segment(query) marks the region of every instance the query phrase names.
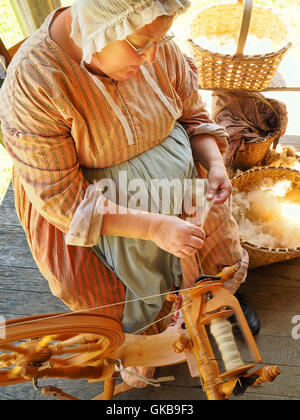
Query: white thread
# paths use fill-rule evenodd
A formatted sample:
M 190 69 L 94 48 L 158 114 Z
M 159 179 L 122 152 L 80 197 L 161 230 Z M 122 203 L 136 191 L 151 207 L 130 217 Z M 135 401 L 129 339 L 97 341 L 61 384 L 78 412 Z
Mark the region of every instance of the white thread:
M 132 300 L 124 301 L 106 305 L 99 306 L 97 307 L 80 310 L 78 311 L 68 312 L 61 314 L 48 317 L 47 316 L 47 320 L 59 318 L 64 317 L 70 315 L 84 313 L 93 311 L 101 309 L 109 308 L 114 306 L 121 305 L 147 299 L 151 299 L 157 297 L 165 296 L 171 294 L 176 294 L 179 292 L 177 291 L 170 291 L 165 293 L 133 299 Z M 175 311 L 160 319 L 133 333 L 135 335 L 147 329 L 151 326 L 173 315 L 179 311 Z M 43 318 L 35 320 L 27 321 L 14 324 L 14 326 L 19 326 L 33 323 L 36 321 L 43 320 Z M 181 293 L 193 290 L 196 286 L 180 290 Z M 201 268 L 202 275 L 204 275 L 200 259 L 198 253 L 196 255 Z M 212 207 L 211 205 L 208 212 L 206 212 L 205 220 L 208 215 Z M 186 308 L 192 305 L 191 303 L 183 308 Z M 212 200 L 212 204 L 214 203 L 214 200 Z
M 210 201 L 207 200 L 206 194 L 204 195 L 203 193 L 203 212 L 202 219 L 200 227 L 203 229 L 206 221 L 213 206 L 217 198 L 217 195 Z M 204 273 L 201 261 L 197 250 L 196 254 L 196 258 L 199 265 L 201 271 L 201 275 L 204 275 Z
M 227 319 L 223 318 L 217 318 L 211 321 L 211 333 L 215 339 L 217 343 L 223 359 L 226 371 L 231 371 L 239 368 L 244 366 L 242 359 L 237 347 L 232 331 L 232 327 L 230 323 Z
M 143 331 L 147 329 L 153 325 L 154 325 L 159 322 L 163 321 L 163 320 L 168 318 L 178 312 L 178 310 L 174 311 L 175 312 L 170 313 L 162 318 L 159 319 L 150 324 L 145 327 L 142 328 L 134 333 L 132 334 L 134 335 L 138 334 Z M 189 307 L 193 304 L 191 303 L 181 308 L 181 310 Z
M 123 305 L 125 304 L 147 299 L 151 299 L 157 297 L 165 296 L 171 294 L 177 294 L 179 291 L 171 291 L 165 293 L 133 299 L 132 300 L 124 301 L 106 305 L 71 312 L 67 312 L 62 314 L 47 317 L 47 320 L 59 318 L 70 315 L 84 313 L 107 308 L 119 305 Z M 179 311 L 175 311 L 160 319 L 133 333 L 135 335 L 147 329 L 151 326 L 173 315 Z M 36 321 L 43 320 L 43 318 L 35 320 L 27 321 L 15 324 L 13 326 L 19 326 L 33 323 Z M 196 286 L 180 290 L 181 293 L 193 290 Z M 202 275 L 204 275 L 200 259 L 197 252 L 196 256 L 200 265 Z M 209 213 L 215 200 L 212 200 L 212 204 L 209 209 L 204 219 L 205 220 Z M 192 305 L 191 303 L 183 308 L 186 308 Z
M 210 201 L 208 201 L 206 196 L 204 197 L 205 203 L 203 207 L 204 209 L 201 225 L 200 227 L 203 229 L 206 221 L 212 208 L 215 203 L 215 202 L 218 197 L 216 194 L 215 197 Z
M 156 297 L 165 296 L 171 294 L 177 294 L 178 292 L 179 291 L 171 291 L 166 293 L 140 298 L 138 298 L 130 300 L 101 306 L 92 308 L 89 308 L 77 311 L 70 312 L 66 312 L 61 314 L 50 316 L 45 319 L 48 319 L 46 320 L 59 318 L 71 315 L 89 312 L 97 310 L 125 304 L 147 299 L 151 299 Z M 16 324 L 14 324 L 14 326 L 18 326 L 25 325 L 33 323 L 37 321 L 41 321 L 46 318 L 41 318 L 39 319 L 21 322 Z M 172 315 L 179 311 L 175 311 L 174 313 L 169 314 L 166 316 L 157 321 L 150 325 L 152 325 Z M 195 289 L 195 286 L 189 288 L 183 289 L 179 292 L 183 292 L 189 291 Z M 144 329 L 150 327 L 148 326 L 144 328 L 138 331 L 138 332 L 143 330 Z M 133 333 L 137 335 L 137 332 Z

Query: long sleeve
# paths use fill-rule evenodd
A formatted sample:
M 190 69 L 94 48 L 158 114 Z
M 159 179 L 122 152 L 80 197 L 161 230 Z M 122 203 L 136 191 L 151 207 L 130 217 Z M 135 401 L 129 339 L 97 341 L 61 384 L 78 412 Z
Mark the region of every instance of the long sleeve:
M 181 98 L 183 111 L 179 121 L 182 124 L 190 138 L 198 134 L 210 134 L 214 135 L 216 139 L 221 152 L 224 153 L 227 148 L 227 142 L 228 134 L 223 127 L 215 123 L 210 117 L 205 104 L 202 99 L 198 86 L 198 70 L 193 59 L 183 54 L 175 43 L 172 43 L 171 51 L 173 60 L 176 60 L 176 79 L 174 82 L 176 91 Z
M 43 80 L 43 70 L 20 66 L 14 76 L 13 87 L 8 85 L 3 87 L 1 94 L 2 98 L 11 92 L 12 96 L 11 109 L 9 113 L 4 108 L 4 100 L 0 111 L 0 115 L 6 147 L 13 161 L 14 168 L 22 183 L 29 199 L 38 212 L 50 222 L 64 232 L 68 231 L 75 211 L 83 199 L 88 183 L 84 178 L 80 169 L 75 146 L 68 124 L 64 119 L 59 111 L 59 105 L 56 98 L 58 96 L 49 80 Z

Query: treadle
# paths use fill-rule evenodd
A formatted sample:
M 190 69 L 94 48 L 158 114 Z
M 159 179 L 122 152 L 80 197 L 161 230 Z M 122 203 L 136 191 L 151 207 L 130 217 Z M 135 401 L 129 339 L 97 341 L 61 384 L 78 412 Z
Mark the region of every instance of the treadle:
M 61 400 L 67 400 L 78 401 L 79 399 L 71 395 L 64 392 L 61 389 L 51 386 L 47 387 L 45 387 L 41 389 L 41 391 L 42 395 L 43 395 L 55 398 Z

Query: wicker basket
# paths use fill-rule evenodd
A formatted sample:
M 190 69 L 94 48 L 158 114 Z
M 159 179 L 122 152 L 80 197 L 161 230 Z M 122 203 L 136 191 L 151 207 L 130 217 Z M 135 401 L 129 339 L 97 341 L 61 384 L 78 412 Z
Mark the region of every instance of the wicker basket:
M 274 181 L 287 180 L 293 181 L 293 191 L 300 199 L 300 172 L 292 169 L 279 167 L 263 167 L 261 168 L 254 168 L 237 176 L 232 179 L 232 183 L 233 187 L 242 192 L 251 190 L 254 185 L 268 178 L 274 179 Z M 251 243 L 241 240 L 242 247 L 247 250 L 250 260 L 249 268 L 251 269 L 293 259 L 300 257 L 300 246 L 295 248 L 273 248 L 259 247 Z
M 232 169 L 240 169 L 245 171 L 259 165 L 261 165 L 272 145 L 275 150 L 284 131 L 285 131 L 287 124 L 287 114 L 286 110 L 284 111 L 282 107 L 278 106 L 278 100 L 264 98 L 261 94 L 251 95 L 250 91 L 247 94 L 252 101 L 261 101 L 271 108 L 277 118 L 277 125 L 274 132 L 271 132 L 267 137 L 258 139 L 256 142 L 250 143 L 243 141 L 241 146 L 238 151 L 232 164 Z M 222 125 L 222 123 L 218 120 L 218 116 L 225 107 L 230 105 L 230 102 L 212 113 L 215 121 Z
M 245 7 L 242 0 L 239 0 L 237 4 L 216 5 L 202 11 L 193 21 L 191 29 L 191 39 L 187 40 L 192 49 L 195 61 L 199 70 L 199 82 L 202 89 L 229 89 L 261 91 L 269 86 L 284 56 L 292 45 L 288 40 L 288 31 L 277 15 L 270 10 L 259 7 L 253 7 L 253 0 L 245 0 Z M 192 41 L 201 36 L 212 37 L 221 37 L 225 35 L 230 36 L 237 41 L 237 50 L 235 55 L 226 55 L 206 50 Z M 266 54 L 254 55 L 243 55 L 244 49 L 249 32 L 259 38 L 267 38 L 272 41 L 275 51 Z

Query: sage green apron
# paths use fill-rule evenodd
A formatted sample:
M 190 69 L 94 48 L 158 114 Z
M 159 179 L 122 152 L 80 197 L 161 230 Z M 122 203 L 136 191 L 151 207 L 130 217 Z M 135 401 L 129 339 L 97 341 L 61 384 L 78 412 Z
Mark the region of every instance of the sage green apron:
M 133 333 L 154 321 L 161 309 L 165 300 L 165 296 L 157 296 L 149 299 L 145 297 L 168 293 L 174 286 L 179 288 L 182 280 L 182 273 L 180 259 L 159 248 L 154 242 L 150 241 L 115 236 L 101 235 L 97 245 L 93 247 L 94 251 L 107 267 L 113 271 L 126 287 L 126 301 L 137 299 L 137 301 L 126 303 L 124 309 L 123 326 L 124 332 Z M 142 210 L 164 213 L 166 209 L 162 207 L 163 196 L 161 188 L 159 196 L 156 194 L 157 200 L 153 199 L 153 188 L 154 180 L 163 180 L 180 182 L 183 187 L 184 180 L 195 179 L 196 175 L 189 139 L 185 129 L 177 122 L 172 132 L 162 143 L 143 153 L 125 162 L 115 166 L 101 169 L 83 169 L 84 176 L 91 183 L 95 180 L 112 180 L 117 189 L 116 197 L 109 197 L 112 201 L 132 208 L 132 204 L 138 196 L 136 188 L 130 188 L 130 183 L 134 186 L 142 184 L 146 186 L 141 200 L 149 205 L 147 209 L 142 206 Z M 175 195 L 171 194 L 169 215 L 179 215 L 182 205 L 182 199 L 179 207 Z M 126 193 L 127 187 L 128 203 L 120 202 L 120 197 Z

